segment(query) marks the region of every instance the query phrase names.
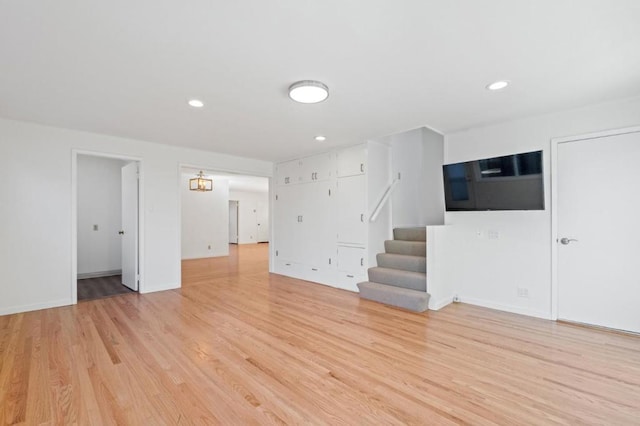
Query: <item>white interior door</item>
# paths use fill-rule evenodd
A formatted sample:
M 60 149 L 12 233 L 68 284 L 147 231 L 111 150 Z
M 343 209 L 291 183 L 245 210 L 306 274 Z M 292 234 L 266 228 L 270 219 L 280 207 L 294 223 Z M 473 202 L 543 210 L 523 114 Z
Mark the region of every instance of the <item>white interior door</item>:
M 258 202 L 257 205 L 256 219 L 257 221 L 257 242 L 269 242 L 269 223 L 268 212 L 269 208 L 268 203 L 262 202 Z
M 126 165 L 122 169 L 122 230 L 120 231 L 122 239 L 122 284 L 136 292 L 138 289 L 138 276 L 139 272 L 138 249 L 138 173 L 138 163 L 134 162 Z
M 640 222 L 637 215 L 640 210 L 640 191 L 637 186 L 640 181 L 640 133 L 626 134 L 572 142 L 559 143 L 558 151 L 558 318 L 567 320 L 636 332 L 640 332 L 640 275 L 637 270 L 637 264 L 640 258 Z
M 231 243 L 238 244 L 238 201 L 233 201 L 229 200 L 229 242 Z

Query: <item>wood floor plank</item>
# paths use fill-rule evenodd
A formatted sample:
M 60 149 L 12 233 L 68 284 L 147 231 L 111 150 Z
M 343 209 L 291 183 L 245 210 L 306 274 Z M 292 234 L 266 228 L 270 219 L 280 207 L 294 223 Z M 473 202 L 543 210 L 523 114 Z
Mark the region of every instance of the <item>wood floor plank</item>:
M 268 245 L 233 246 L 230 257 L 183 261 L 182 289 L 143 295 L 131 294 L 81 303 L 75 306 L 0 317 L 0 424 L 277 424 L 471 424 L 475 425 L 510 424 L 602 424 L 629 425 L 640 424 L 640 337 L 516 315 L 463 304 L 453 304 L 440 311 L 417 314 L 358 299 L 357 294 L 268 273 Z

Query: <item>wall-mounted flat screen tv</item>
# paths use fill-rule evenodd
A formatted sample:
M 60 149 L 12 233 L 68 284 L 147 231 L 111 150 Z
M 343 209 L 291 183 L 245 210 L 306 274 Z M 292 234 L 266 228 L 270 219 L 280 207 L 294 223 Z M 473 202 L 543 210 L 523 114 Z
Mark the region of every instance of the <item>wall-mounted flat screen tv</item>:
M 542 151 L 530 152 L 453 164 L 443 166 L 446 211 L 524 210 L 544 210 L 544 191 Z

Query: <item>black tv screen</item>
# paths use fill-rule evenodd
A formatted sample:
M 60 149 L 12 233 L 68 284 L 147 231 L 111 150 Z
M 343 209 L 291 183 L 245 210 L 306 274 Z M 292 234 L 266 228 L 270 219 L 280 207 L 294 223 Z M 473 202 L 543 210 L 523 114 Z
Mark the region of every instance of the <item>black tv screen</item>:
M 446 211 L 522 210 L 544 210 L 544 192 L 542 151 L 530 152 L 447 165 L 443 166 Z

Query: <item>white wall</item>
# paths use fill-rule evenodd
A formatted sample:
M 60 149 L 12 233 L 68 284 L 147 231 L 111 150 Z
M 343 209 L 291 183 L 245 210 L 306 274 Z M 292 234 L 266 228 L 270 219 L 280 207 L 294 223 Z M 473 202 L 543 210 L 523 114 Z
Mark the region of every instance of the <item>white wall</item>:
M 76 149 L 136 157 L 142 159 L 141 176 L 143 212 L 141 249 L 144 255 L 141 265 L 141 289 L 143 293 L 179 287 L 181 282 L 180 245 L 180 164 L 194 165 L 205 169 L 237 172 L 250 175 L 272 176 L 273 164 L 269 162 L 97 134 L 0 119 L 0 192 L 3 200 L 0 204 L 0 221 L 5 225 L 0 228 L 0 269 L 3 274 L 3 283 L 0 287 L 0 314 L 71 304 L 72 254 L 72 150 Z
M 393 227 L 400 227 L 434 225 L 442 225 L 444 221 L 444 202 L 442 178 L 442 167 L 444 155 L 443 135 L 424 127 L 382 138 L 378 141 L 390 144 L 392 151 L 392 175 L 395 180 L 400 174 L 400 180 L 395 189 L 392 198 L 392 213 Z
M 121 237 L 118 233 L 121 229 L 121 169 L 126 163 L 121 160 L 100 157 L 80 155 L 78 159 L 77 170 L 77 209 L 78 230 L 77 237 L 78 259 L 77 274 L 89 274 L 93 275 L 105 272 L 113 272 L 121 270 Z M 98 229 L 94 230 L 96 224 Z
M 544 149 L 545 202 L 546 211 L 450 212 L 445 215 L 447 226 L 441 231 L 446 253 L 443 268 L 447 271 L 443 276 L 451 293 L 457 293 L 462 301 L 525 314 L 549 318 L 551 311 L 551 267 L 550 142 L 552 138 L 575 135 L 611 129 L 640 125 L 640 97 L 628 100 L 558 113 L 528 118 L 449 134 L 445 138 L 445 162 L 450 163 Z M 529 298 L 517 297 L 517 287 L 528 288 Z
M 395 189 L 391 199 L 393 227 L 402 227 L 424 225 L 422 214 L 422 208 L 423 204 L 421 194 L 423 153 L 422 132 L 420 128 L 388 137 L 392 152 L 392 179 L 397 179 L 400 173 L 400 180 Z
M 422 128 L 423 150 L 423 163 L 422 168 L 423 172 L 422 177 L 423 181 L 420 190 L 423 195 L 421 211 L 422 219 L 426 225 L 440 225 L 444 224 L 444 216 L 445 208 L 442 166 L 444 162 L 444 136 L 441 134 L 427 128 Z
M 367 143 L 367 171 L 366 175 L 367 181 L 367 217 L 370 219 L 381 198 L 391 183 L 392 181 L 391 171 L 392 165 L 391 156 L 392 148 L 386 144 L 372 142 Z M 392 206 L 388 202 L 380 211 L 375 222 L 369 222 L 367 232 L 367 247 L 368 253 L 367 260 L 367 264 L 371 266 L 377 265 L 376 255 L 385 251 L 384 245 L 384 241 L 393 238 L 392 233 Z
M 231 190 L 229 194 L 229 199 L 238 201 L 238 244 L 248 244 L 257 242 L 257 234 L 258 230 L 257 223 L 258 215 L 257 213 L 259 209 L 267 212 L 267 220 L 262 222 L 260 226 L 264 226 L 268 235 L 270 219 L 268 219 L 269 205 L 269 192 L 256 192 Z
M 227 180 L 221 179 L 215 179 L 213 183 L 213 191 L 207 192 L 190 191 L 189 186 L 189 179 L 194 178 L 194 174 L 183 173 L 181 185 L 182 217 L 182 231 L 181 235 L 182 259 L 192 259 L 222 256 L 229 256 L 229 234 L 228 230 L 229 216 L 229 185 Z

